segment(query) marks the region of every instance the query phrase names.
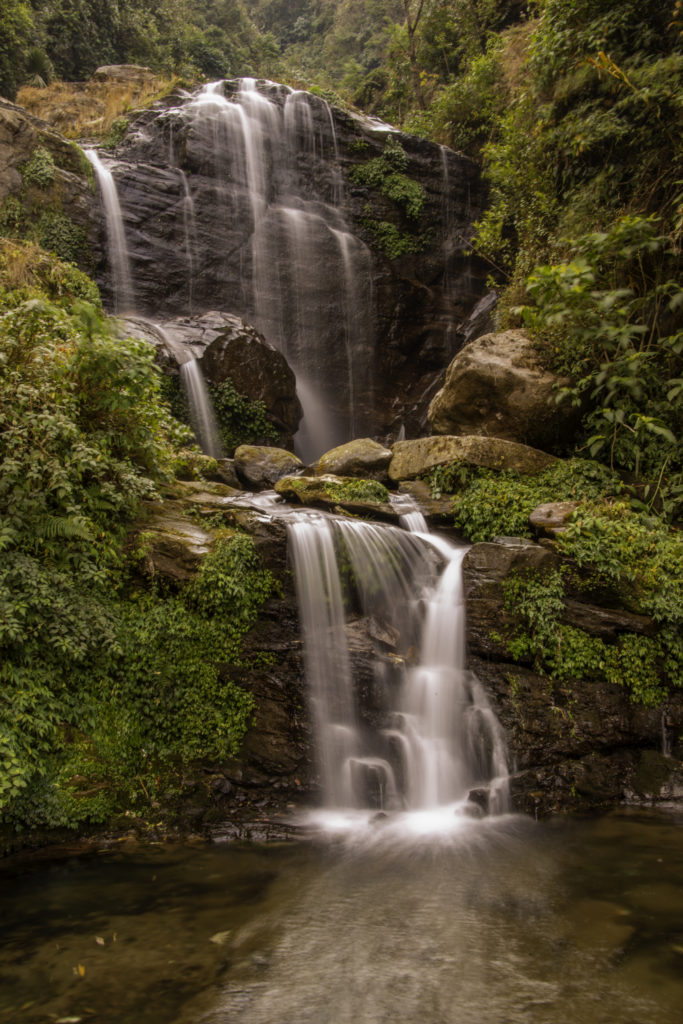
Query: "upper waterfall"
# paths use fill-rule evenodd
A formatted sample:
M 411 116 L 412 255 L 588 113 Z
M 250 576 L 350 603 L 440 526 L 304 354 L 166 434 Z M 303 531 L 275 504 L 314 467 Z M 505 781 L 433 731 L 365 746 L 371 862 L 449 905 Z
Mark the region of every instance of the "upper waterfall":
M 453 355 L 457 327 L 481 292 L 483 275 L 462 245 L 482 207 L 477 167 L 467 159 L 433 144 L 331 107 L 324 98 L 270 82 L 243 79 L 210 83 L 194 93 L 178 93 L 154 109 L 135 115 L 114 156 L 103 156 L 118 207 L 119 236 L 125 243 L 135 295 L 123 300 L 111 217 L 107 219 L 109 261 L 99 274 L 105 300 L 119 312 L 131 309 L 157 322 L 182 314 L 219 310 L 242 317 L 283 353 L 295 373 L 305 416 L 296 444 L 305 462 L 354 436 L 397 434 L 402 424 L 420 416 L 431 378 Z M 389 138 L 397 140 L 406 156 L 406 175 L 424 191 L 424 206 L 415 222 L 380 188 L 360 183 L 355 173 L 383 154 Z M 398 258 L 383 249 L 383 238 L 409 239 L 408 253 Z

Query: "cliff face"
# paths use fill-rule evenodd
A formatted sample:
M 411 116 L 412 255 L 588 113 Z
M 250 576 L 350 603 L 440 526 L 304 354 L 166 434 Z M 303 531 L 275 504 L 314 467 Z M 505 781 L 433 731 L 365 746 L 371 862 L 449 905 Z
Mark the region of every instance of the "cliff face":
M 543 572 L 553 565 L 556 555 L 546 546 L 514 538 L 502 538 L 500 542 L 476 544 L 470 549 L 463 566 L 467 599 L 469 663 L 486 687 L 506 733 L 511 762 L 513 807 L 527 813 L 543 816 L 553 812 L 607 806 L 622 802 L 672 804 L 683 800 L 680 737 L 683 726 L 683 695 L 672 692 L 666 706 L 653 709 L 632 702 L 625 688 L 605 681 L 576 682 L 556 680 L 537 673 L 530 664 L 512 662 L 500 633 L 517 625 L 515 615 L 506 608 L 504 598 L 505 582 L 520 572 Z M 647 633 L 655 627 L 651 620 L 592 596 L 578 596 L 566 605 L 566 621 L 606 640 L 630 633 Z
M 301 392 L 313 392 L 309 404 L 326 406 L 332 424 L 322 446 L 327 448 L 352 436 L 396 434 L 404 424 L 410 434 L 418 431 L 435 379 L 459 346 L 458 327 L 483 292 L 485 271 L 464 247 L 485 200 L 477 166 L 467 158 L 372 121 L 336 110 L 318 97 L 267 83 L 225 82 L 197 94 L 172 97 L 163 107 L 139 113 L 108 163 L 118 190 L 130 261 L 136 311 L 155 319 L 219 308 L 242 317 L 261 330 L 267 341 L 281 350 L 295 370 Z M 97 273 L 106 295 L 113 295 L 110 265 L 103 259 Z

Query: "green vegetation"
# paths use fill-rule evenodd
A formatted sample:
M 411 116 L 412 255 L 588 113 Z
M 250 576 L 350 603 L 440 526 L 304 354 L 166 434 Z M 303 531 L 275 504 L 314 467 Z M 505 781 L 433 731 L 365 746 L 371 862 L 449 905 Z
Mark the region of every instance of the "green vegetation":
M 132 548 L 127 535 L 145 500 L 157 496 L 157 486 L 169 478 L 176 446 L 188 437 L 163 404 L 152 349 L 144 342 L 116 337 L 102 311 L 95 287 L 84 275 L 34 247 L 5 241 L 0 249 L 8 283 L 0 296 L 0 506 L 0 820 L 15 827 L 69 825 L 107 820 L 117 810 L 150 808 L 152 799 L 170 799 L 184 768 L 196 758 L 220 758 L 235 753 L 250 714 L 252 699 L 225 675 L 226 667 L 241 665 L 240 643 L 273 585 L 247 537 L 223 532 L 193 582 L 177 592 L 165 591 L 138 574 L 146 553 L 144 534 Z
M 633 700 L 652 707 L 664 700 L 669 686 L 683 685 L 683 538 L 662 519 L 639 508 L 643 503 L 624 500 L 628 491 L 613 472 L 596 462 L 574 459 L 558 464 L 533 477 L 508 471 L 496 472 L 456 463 L 431 470 L 429 477 L 433 496 L 452 493 L 455 525 L 471 542 L 490 541 L 502 535 L 533 539 L 528 515 L 540 504 L 568 499 L 579 503 L 555 541 L 556 551 L 566 559 L 559 569 L 511 577 L 505 585 L 505 607 L 522 621 L 503 637 L 511 658 L 532 663 L 536 669 L 558 680 L 604 680 L 626 686 Z M 657 627 L 656 637 L 625 633 L 611 644 L 565 622 L 566 600 L 571 589 L 607 591 L 620 606 L 652 617 Z
M 558 538 L 558 550 L 572 560 L 561 569 L 540 577 L 535 575 L 511 580 L 506 591 L 506 606 L 520 615 L 526 627 L 513 638 L 508 646 L 513 657 L 534 661 L 536 667 L 559 679 L 604 679 L 628 687 L 633 700 L 653 707 L 666 698 L 667 686 L 683 686 L 683 544 L 679 535 L 660 521 L 632 511 L 625 503 L 585 502 L 574 512 L 566 529 Z M 651 616 L 659 629 L 655 637 L 624 633 L 611 645 L 563 622 L 566 588 L 577 567 L 584 573 L 583 586 L 611 588 L 625 607 Z
M 268 417 L 266 406 L 262 401 L 254 401 L 237 391 L 229 378 L 219 384 L 209 384 L 208 388 L 213 408 L 219 428 L 223 447 L 227 456 L 232 456 L 236 448 L 243 444 L 265 444 L 277 440 L 279 433 L 274 425 Z M 188 402 L 178 376 L 163 375 L 161 387 L 163 396 L 169 405 L 174 418 L 190 427 L 190 418 Z
M 421 215 L 425 199 L 425 192 L 421 185 L 407 176 L 405 172 L 408 164 L 408 158 L 400 142 L 389 134 L 381 155 L 353 168 L 349 175 L 351 181 L 360 185 L 364 185 L 376 190 L 401 209 L 408 219 L 415 220 Z
M 534 537 L 529 522 L 529 515 L 540 504 L 555 501 L 582 501 L 618 494 L 624 489 L 620 479 L 608 469 L 596 462 L 578 459 L 559 462 L 537 475 L 525 475 L 512 471 L 495 471 L 472 466 L 458 462 L 432 469 L 428 475 L 432 496 L 437 498 L 445 494 L 454 494 L 453 506 L 455 525 L 467 539 L 474 542 L 489 541 L 499 536 Z
M 90 256 L 85 230 L 74 223 L 63 214 L 60 189 L 56 179 L 57 165 L 53 156 L 44 146 L 38 146 L 20 170 L 22 183 L 18 192 L 7 197 L 0 208 L 0 236 L 11 239 L 32 241 L 44 249 L 54 253 L 63 261 L 89 266 Z
M 232 455 L 237 447 L 243 444 L 266 443 L 278 439 L 278 431 L 268 418 L 265 404 L 261 401 L 253 401 L 237 391 L 231 380 L 227 379 L 219 384 L 209 384 L 209 392 L 220 430 L 222 443 L 227 454 Z
M 277 55 L 277 47 L 272 37 L 256 30 L 241 0 L 210 0 L 196 5 L 182 0 L 31 0 L 6 0 L 0 14 L 0 95 L 13 100 L 17 90 L 23 84 L 38 85 L 48 83 L 54 77 L 70 81 L 86 80 L 99 65 L 133 63 L 145 65 L 160 73 L 176 72 L 191 78 L 201 74 L 213 78 L 255 73 L 260 66 Z
M 425 243 L 424 238 L 414 233 L 425 203 L 425 192 L 422 186 L 407 175 L 408 157 L 398 140 L 389 134 L 380 156 L 371 159 L 353 168 L 348 177 L 353 184 L 367 187 L 383 196 L 399 209 L 408 230 L 403 232 L 393 224 L 374 216 L 371 203 L 366 204 L 363 225 L 372 235 L 376 246 L 391 259 L 421 251 Z

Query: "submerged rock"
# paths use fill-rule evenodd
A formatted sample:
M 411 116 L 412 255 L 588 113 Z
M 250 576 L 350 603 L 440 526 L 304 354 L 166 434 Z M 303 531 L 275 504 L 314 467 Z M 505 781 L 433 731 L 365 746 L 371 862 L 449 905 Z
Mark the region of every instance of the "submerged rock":
M 492 437 L 469 435 L 465 436 L 437 436 L 397 442 L 393 447 L 393 456 L 388 470 L 390 480 L 399 481 L 415 479 L 434 467 L 459 461 L 496 470 L 512 470 L 527 474 L 539 473 L 557 461 L 554 457 L 536 449 L 514 442 Z
M 286 477 L 303 468 L 302 462 L 292 453 L 283 449 L 270 447 L 250 445 L 242 445 L 235 450 L 234 463 L 237 474 L 249 488 L 256 490 L 263 490 L 272 488 L 282 477 Z
M 570 434 L 576 423 L 576 411 L 568 405 L 557 405 L 554 400 L 562 379 L 542 366 L 533 342 L 523 331 L 511 330 L 502 332 L 486 334 L 468 343 L 454 358 L 448 368 L 443 386 L 431 402 L 427 415 L 433 434 L 479 434 L 532 445 L 557 443 Z
M 351 477 L 361 477 L 367 479 L 374 479 L 386 482 L 388 478 L 387 468 L 392 458 L 392 451 L 368 437 L 351 441 L 324 453 L 311 468 L 315 476 L 330 474 Z

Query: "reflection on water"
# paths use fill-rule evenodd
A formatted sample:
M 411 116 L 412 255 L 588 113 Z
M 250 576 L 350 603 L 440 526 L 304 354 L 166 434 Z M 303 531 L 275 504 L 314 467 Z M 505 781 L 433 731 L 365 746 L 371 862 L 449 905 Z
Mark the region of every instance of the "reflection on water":
M 383 821 L 361 831 L 339 828 L 326 842 L 262 847 L 153 847 L 80 858 L 1 874 L 3 914 L 0 923 L 0 1023 L 35 1023 L 79 1018 L 101 1024 L 377 1024 L 418 1021 L 431 1024 L 679 1024 L 683 999 L 683 822 L 669 817 L 621 812 L 588 822 L 568 821 L 536 825 L 518 816 L 465 823 L 438 839 L 426 829 L 411 836 Z

